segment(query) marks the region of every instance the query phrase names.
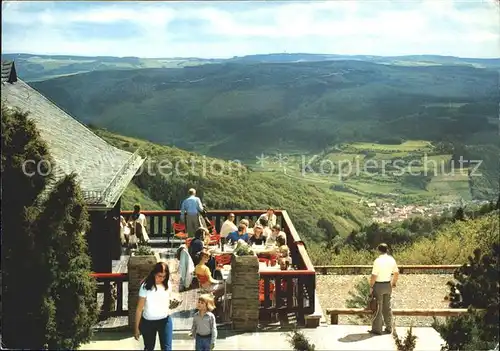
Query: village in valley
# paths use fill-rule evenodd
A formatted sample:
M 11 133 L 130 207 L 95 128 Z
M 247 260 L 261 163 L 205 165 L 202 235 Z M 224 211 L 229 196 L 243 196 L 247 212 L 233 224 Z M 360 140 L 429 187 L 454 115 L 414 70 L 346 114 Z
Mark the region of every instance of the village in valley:
M 405 220 L 411 217 L 417 216 L 432 217 L 451 212 L 464 205 L 462 202 L 450 203 L 430 203 L 426 205 L 419 205 L 413 204 L 403 205 L 399 205 L 395 203 L 375 201 L 360 200 L 360 203 L 369 208 L 372 212 L 372 218 L 374 222 L 381 223 L 388 223 Z M 474 200 L 468 203 L 475 205 L 483 205 L 488 203 L 488 201 L 480 201 Z

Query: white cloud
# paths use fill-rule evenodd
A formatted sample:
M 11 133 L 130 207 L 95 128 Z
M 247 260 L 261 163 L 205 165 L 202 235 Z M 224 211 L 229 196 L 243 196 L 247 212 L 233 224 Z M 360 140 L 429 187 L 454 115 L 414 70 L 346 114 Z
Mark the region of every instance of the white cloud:
M 50 2 L 45 10 L 27 15 L 26 11 L 29 1 L 5 7 L 2 20 L 10 29 L 17 25 L 30 26 L 34 29 L 24 34 L 11 30 L 5 31 L 3 38 L 4 50 L 8 52 L 44 52 L 73 54 L 157 57 L 162 56 L 184 56 L 221 57 L 278 51 L 278 46 L 289 52 L 313 52 L 385 55 L 432 53 L 445 55 L 487 57 L 500 56 L 498 10 L 491 1 L 468 3 L 445 0 L 405 1 L 347 0 L 343 1 L 308 2 L 246 3 L 244 10 L 228 2 L 203 4 L 197 3 L 107 3 L 75 9 Z M 66 34 L 73 24 L 88 25 L 111 24 L 122 23 L 140 28 L 140 35 L 117 41 L 104 35 L 101 39 L 69 41 Z M 206 30 L 192 33 L 192 39 L 189 45 L 174 40 L 175 26 L 166 27 L 173 21 L 187 20 L 209 23 Z

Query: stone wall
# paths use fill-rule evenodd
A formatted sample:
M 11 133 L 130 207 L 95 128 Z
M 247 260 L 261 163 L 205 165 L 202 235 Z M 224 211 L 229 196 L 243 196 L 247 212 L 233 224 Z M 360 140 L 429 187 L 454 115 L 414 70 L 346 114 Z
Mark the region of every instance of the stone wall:
M 257 256 L 237 256 L 233 255 L 231 264 L 232 316 L 233 328 L 236 330 L 253 332 L 257 329 L 259 320 L 259 291 L 258 287 L 259 273 L 259 264 Z
M 133 329 L 135 328 L 135 317 L 138 298 L 138 294 L 141 282 L 150 272 L 154 267 L 155 264 L 160 261 L 159 254 L 144 256 L 130 256 L 128 263 L 128 273 L 129 277 L 128 288 L 128 307 L 129 327 Z

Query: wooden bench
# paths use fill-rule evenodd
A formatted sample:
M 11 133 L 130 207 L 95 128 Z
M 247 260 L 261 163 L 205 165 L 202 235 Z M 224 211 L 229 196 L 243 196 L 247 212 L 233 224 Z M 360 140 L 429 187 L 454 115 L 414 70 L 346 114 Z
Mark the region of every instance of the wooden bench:
M 409 271 L 415 273 L 419 272 L 427 274 L 440 273 L 447 272 L 452 273 L 457 269 L 461 267 L 461 265 L 398 265 L 399 273 L 402 274 Z M 343 274 L 362 274 L 362 272 L 370 272 L 374 265 L 322 265 L 320 266 L 315 266 L 315 269 L 318 274 L 326 275 L 330 272 L 337 272 L 339 271 Z
M 467 313 L 469 311 L 466 309 L 458 309 L 446 308 L 444 309 L 393 309 L 392 312 L 394 316 L 439 316 L 446 317 L 462 315 Z M 334 309 L 327 309 L 325 314 L 330 315 L 330 320 L 331 324 L 336 325 L 338 324 L 338 319 L 339 315 L 369 315 L 373 314 L 373 311 L 367 309 L 357 308 L 336 308 Z

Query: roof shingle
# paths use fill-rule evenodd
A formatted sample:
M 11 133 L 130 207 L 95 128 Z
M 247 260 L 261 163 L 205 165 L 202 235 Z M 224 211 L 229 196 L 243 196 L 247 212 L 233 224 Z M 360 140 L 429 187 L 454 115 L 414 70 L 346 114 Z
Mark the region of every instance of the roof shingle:
M 109 208 L 113 207 L 144 161 L 141 157 L 135 154 L 113 147 L 82 124 L 66 113 L 37 91 L 21 80 L 10 83 L 4 80 L 4 65 L 2 61 L 2 99 L 6 107 L 18 109 L 24 112 L 29 112 L 28 118 L 32 119 L 36 124 L 42 138 L 47 144 L 56 164 L 54 172 L 56 179 L 72 172 L 76 173 L 88 205 Z

